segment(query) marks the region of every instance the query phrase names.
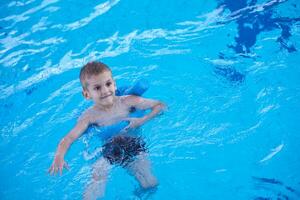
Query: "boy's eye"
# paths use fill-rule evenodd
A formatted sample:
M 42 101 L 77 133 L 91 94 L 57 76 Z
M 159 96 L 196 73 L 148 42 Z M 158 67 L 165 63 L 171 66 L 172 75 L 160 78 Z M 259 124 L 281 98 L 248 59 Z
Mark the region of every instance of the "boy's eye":
M 107 82 L 106 85 L 108 87 L 112 85 L 112 83 L 111 82 Z
M 97 86 L 93 89 L 98 90 L 102 89 L 101 88 L 100 86 Z

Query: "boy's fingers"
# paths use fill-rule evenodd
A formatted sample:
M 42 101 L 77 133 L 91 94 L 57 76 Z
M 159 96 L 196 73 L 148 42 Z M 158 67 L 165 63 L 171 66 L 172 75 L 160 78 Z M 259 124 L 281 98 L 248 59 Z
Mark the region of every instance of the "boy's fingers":
M 62 175 L 63 167 L 60 167 L 59 170 L 59 174 Z
M 70 169 L 68 164 L 65 162 L 64 165 L 67 170 L 69 170 Z
M 54 169 L 52 168 L 50 172 L 50 175 L 53 175 L 54 173 Z
M 58 173 L 60 168 L 58 167 L 52 166 L 51 173 L 49 174 L 54 175 L 57 173 Z
M 50 175 L 53 175 L 54 168 L 55 167 L 51 166 L 48 171 L 49 174 L 50 172 Z

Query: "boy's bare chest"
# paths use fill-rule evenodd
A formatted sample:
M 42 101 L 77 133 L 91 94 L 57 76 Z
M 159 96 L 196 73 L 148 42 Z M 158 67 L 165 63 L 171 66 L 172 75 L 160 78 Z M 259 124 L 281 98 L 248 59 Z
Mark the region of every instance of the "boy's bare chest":
M 127 106 L 120 106 L 114 109 L 109 112 L 94 112 L 92 117 L 92 121 L 96 124 L 100 126 L 104 126 L 111 125 L 123 120 L 128 117 L 130 112 L 130 108 Z

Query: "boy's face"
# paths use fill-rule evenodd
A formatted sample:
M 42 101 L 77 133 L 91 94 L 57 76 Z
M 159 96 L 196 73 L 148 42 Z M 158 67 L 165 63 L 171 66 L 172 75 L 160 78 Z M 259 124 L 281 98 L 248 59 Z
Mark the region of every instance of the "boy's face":
M 86 89 L 83 90 L 83 95 L 88 99 L 92 99 L 95 103 L 97 105 L 103 108 L 108 108 L 112 106 L 114 102 L 115 96 L 115 91 L 116 89 L 115 82 L 112 77 L 112 75 L 110 71 L 104 71 L 104 72 L 97 75 L 93 75 L 87 79 L 85 80 L 86 84 Z

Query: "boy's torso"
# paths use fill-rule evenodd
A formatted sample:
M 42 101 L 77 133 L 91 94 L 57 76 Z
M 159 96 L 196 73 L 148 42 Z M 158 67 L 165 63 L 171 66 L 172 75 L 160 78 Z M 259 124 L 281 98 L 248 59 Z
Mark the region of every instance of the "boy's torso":
M 98 109 L 94 106 L 88 109 L 85 113 L 89 119 L 89 120 L 91 124 L 95 124 L 99 126 L 106 126 L 114 124 L 127 118 L 130 112 L 130 106 L 124 103 L 124 98 L 127 98 L 125 97 L 120 97 L 116 96 L 116 100 L 111 110 L 107 111 L 100 110 Z

